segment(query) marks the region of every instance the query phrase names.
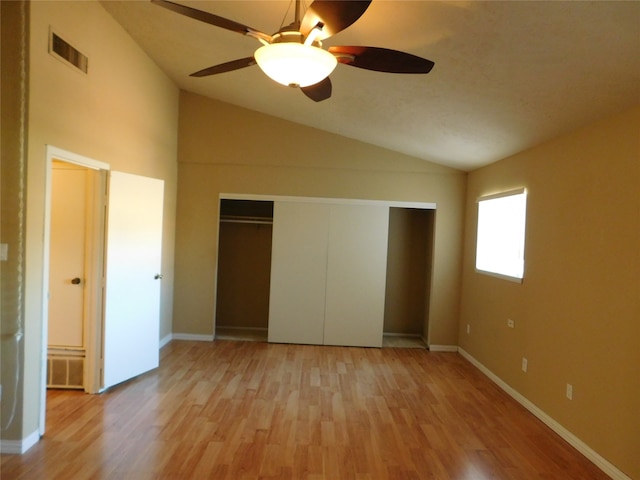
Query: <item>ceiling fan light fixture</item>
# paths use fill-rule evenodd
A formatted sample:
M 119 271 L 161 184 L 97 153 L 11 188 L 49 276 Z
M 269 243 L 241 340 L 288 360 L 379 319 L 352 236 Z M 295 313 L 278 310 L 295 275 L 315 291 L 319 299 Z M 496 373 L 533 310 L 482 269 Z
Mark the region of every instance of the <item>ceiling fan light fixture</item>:
M 337 60 L 331 53 L 318 47 L 299 43 L 288 42 L 284 43 L 274 43 L 260 47 L 254 54 L 255 60 L 264 73 L 275 81 L 285 86 L 302 87 L 314 85 L 328 77 L 337 65 Z

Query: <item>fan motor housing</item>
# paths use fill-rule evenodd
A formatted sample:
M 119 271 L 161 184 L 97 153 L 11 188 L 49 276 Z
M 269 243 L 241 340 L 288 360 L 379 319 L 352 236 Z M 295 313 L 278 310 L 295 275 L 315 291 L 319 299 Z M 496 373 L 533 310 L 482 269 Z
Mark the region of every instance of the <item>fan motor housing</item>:
M 297 43 L 302 44 L 305 42 L 305 38 L 303 34 L 296 30 L 282 30 L 276 33 L 272 37 L 271 44 L 280 43 Z M 319 40 L 314 40 L 311 45 L 322 49 L 322 45 Z

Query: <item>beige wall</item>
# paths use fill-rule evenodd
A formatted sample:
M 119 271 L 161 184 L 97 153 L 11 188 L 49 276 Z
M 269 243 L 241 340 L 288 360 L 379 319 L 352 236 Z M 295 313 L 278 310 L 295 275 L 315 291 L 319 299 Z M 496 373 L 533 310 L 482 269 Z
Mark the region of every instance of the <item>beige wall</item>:
M 433 293 L 430 315 L 432 344 L 456 345 L 461 261 L 461 242 L 466 174 L 461 172 L 345 138 L 212 100 L 182 91 L 180 104 L 179 189 L 176 241 L 176 280 L 174 318 L 174 332 L 209 335 L 213 334 L 218 226 L 218 199 L 220 193 L 258 194 L 392 200 L 437 203 L 433 281 Z
M 461 347 L 605 458 L 633 478 L 640 478 L 640 416 L 637 409 L 640 404 L 640 153 L 640 108 L 636 108 L 538 147 L 470 173 L 468 181 L 466 227 L 459 341 Z M 474 272 L 476 217 L 475 199 L 479 196 L 522 186 L 528 189 L 524 282 L 520 285 Z M 573 401 L 565 398 L 566 383 L 573 384 Z M 528 358 L 528 373 L 521 372 L 521 357 Z M 507 328 L 507 318 L 515 319 L 515 329 Z M 471 334 L 466 334 L 466 324 L 471 325 Z
M 161 317 L 161 336 L 170 333 L 171 327 L 177 162 L 178 90 L 111 17 L 98 2 L 31 2 L 30 35 L 28 153 L 26 211 L 26 291 L 23 381 L 24 399 L 18 406 L 22 424 L 15 423 L 2 432 L 2 439 L 18 439 L 27 437 L 37 431 L 40 406 L 43 293 L 43 245 L 45 202 L 45 148 L 47 144 L 110 164 L 112 169 L 165 180 L 163 252 L 163 274 Z M 81 74 L 47 53 L 49 27 L 89 57 L 89 75 Z M 6 389 L 3 393 L 3 408 L 9 396 Z

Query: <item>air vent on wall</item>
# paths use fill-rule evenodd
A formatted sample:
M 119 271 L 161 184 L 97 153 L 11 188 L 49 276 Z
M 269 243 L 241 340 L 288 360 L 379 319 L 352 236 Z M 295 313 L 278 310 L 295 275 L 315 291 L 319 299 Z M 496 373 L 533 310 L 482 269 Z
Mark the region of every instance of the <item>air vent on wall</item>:
M 88 73 L 88 57 L 83 54 L 51 30 L 50 32 L 49 47 L 49 53 L 80 70 L 84 73 Z
M 83 389 L 83 381 L 84 357 L 70 357 L 48 356 L 47 362 L 48 366 L 47 377 L 47 388 L 72 389 Z

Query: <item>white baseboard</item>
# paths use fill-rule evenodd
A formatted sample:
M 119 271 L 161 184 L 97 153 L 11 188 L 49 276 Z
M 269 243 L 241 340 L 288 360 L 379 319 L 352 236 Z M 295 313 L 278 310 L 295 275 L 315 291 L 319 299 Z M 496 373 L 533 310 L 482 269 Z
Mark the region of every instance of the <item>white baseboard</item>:
M 178 333 L 172 333 L 172 340 L 176 340 L 199 341 L 214 341 L 214 336 L 212 335 L 198 334 Z
M 5 454 L 23 454 L 39 441 L 40 437 L 39 431 L 36 430 L 29 435 L 25 438 L 21 440 L 0 440 L 0 453 Z
M 629 477 L 608 461 L 567 429 L 529 400 L 501 379 L 462 348 L 458 348 L 459 353 L 508 394 L 582 454 L 605 473 L 615 480 L 632 480 Z
M 427 348 L 432 352 L 458 352 L 459 349 L 457 345 L 436 345 L 432 344 Z
M 163 348 L 165 346 L 169 343 L 170 343 L 173 338 L 173 334 L 169 333 L 169 334 L 162 338 L 159 342 L 159 349 Z

